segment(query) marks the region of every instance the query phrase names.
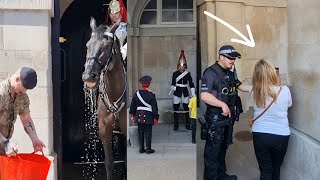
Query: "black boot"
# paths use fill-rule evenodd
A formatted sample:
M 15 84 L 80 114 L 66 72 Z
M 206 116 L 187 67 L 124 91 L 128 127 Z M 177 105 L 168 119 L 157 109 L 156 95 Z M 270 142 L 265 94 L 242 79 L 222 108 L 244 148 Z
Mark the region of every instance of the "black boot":
M 228 175 L 226 174 L 223 179 L 224 180 L 237 180 L 237 176 L 235 175 Z
M 178 113 L 174 112 L 174 126 L 173 130 L 178 130 L 179 129 L 178 125 L 179 127 L 178 122 Z M 178 111 L 179 109 L 180 104 L 173 104 L 173 107 L 174 111 Z
M 152 125 L 146 125 L 146 133 L 145 131 L 146 135 L 146 149 L 147 147 L 146 152 L 146 154 L 150 154 L 155 152 L 155 150 L 151 149 L 151 145 L 152 133 Z
M 191 130 L 190 123 L 189 113 L 184 113 L 185 121 L 185 127 L 187 130 Z M 188 105 L 188 104 L 183 103 L 183 105 L 184 111 L 188 111 L 189 110 Z
M 139 151 L 140 154 L 145 153 L 147 151 L 144 149 L 140 148 Z
M 196 120 L 192 119 L 191 118 L 191 122 L 192 136 L 192 143 L 195 144 L 196 143 L 195 138 L 196 140 Z

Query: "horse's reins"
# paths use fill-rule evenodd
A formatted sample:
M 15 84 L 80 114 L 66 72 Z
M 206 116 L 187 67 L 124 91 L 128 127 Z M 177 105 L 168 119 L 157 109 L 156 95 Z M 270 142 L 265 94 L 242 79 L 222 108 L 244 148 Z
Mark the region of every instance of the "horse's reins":
M 111 103 L 110 99 L 107 93 L 104 82 L 104 78 L 101 78 L 100 79 L 99 89 L 100 93 L 99 95 L 102 100 L 107 107 L 108 111 L 114 114 L 115 117 L 118 118 L 118 113 L 121 111 L 125 104 L 124 100 L 124 96 L 127 88 L 127 84 L 126 73 L 124 65 L 122 65 L 125 81 L 125 87 L 121 95 L 115 102 Z M 112 60 L 114 52 L 114 37 L 112 33 L 106 32 L 104 34 L 112 38 L 113 38 L 112 46 L 111 50 L 110 55 L 108 58 L 107 64 L 106 65 L 101 72 L 102 76 L 104 77 L 104 75 L 107 71 L 110 64 Z M 102 66 L 100 62 L 99 64 Z

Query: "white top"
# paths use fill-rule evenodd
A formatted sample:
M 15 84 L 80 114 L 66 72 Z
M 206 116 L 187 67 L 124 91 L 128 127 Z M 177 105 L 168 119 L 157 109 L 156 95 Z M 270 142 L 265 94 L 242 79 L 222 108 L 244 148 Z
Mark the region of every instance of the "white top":
M 252 127 L 252 132 L 257 132 L 273 134 L 286 136 L 291 134 L 290 133 L 290 132 L 288 120 L 288 108 L 292 106 L 292 100 L 290 91 L 288 87 L 286 86 L 282 86 L 282 90 L 279 95 L 277 99 L 263 115 L 255 121 Z M 265 108 L 260 109 L 255 105 L 253 106 L 254 110 L 254 118 L 261 114 Z M 272 100 L 273 99 L 269 98 L 266 103 L 266 107 L 269 105 Z M 280 89 L 280 87 L 275 85 L 274 89 L 277 93 Z

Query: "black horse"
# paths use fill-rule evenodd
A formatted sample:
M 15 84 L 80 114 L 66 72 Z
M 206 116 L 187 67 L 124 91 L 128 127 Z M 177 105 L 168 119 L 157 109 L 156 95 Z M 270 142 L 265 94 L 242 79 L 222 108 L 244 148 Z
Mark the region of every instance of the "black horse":
M 108 180 L 112 180 L 114 164 L 114 160 L 112 144 L 113 133 L 122 133 L 126 138 L 127 134 L 126 96 L 127 83 L 126 80 L 126 71 L 120 50 L 120 43 L 114 33 L 119 26 L 119 22 L 114 25 L 110 28 L 104 25 L 96 26 L 96 22 L 94 18 L 91 18 L 90 25 L 92 32 L 91 37 L 86 45 L 87 49 L 85 69 L 82 75 L 82 79 L 86 86 L 90 88 L 95 87 L 97 84 L 99 89 L 98 98 L 98 108 L 99 134 L 103 145 L 105 157 L 105 165 L 107 177 Z M 124 162 L 126 166 L 126 156 Z

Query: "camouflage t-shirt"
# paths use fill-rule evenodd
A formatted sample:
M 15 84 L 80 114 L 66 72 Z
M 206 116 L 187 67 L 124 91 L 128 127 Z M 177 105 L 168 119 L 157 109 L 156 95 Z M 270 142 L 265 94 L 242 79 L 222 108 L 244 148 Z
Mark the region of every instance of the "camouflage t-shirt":
M 16 120 L 17 116 L 17 114 L 22 114 L 26 112 L 30 112 L 29 107 L 29 99 L 27 94 L 25 93 L 20 93 L 16 94 L 16 98 L 11 97 L 10 89 L 10 85 L 9 78 L 8 78 L 0 82 L 0 131 L 6 138 L 10 139 L 12 135 L 14 128 L 14 124 Z

